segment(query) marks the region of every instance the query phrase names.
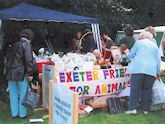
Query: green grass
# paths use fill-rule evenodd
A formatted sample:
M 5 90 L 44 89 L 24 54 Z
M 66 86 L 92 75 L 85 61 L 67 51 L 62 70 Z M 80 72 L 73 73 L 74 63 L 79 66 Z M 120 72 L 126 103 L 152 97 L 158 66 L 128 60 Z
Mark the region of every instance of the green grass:
M 95 113 L 91 115 L 88 117 L 79 119 L 79 124 L 165 124 L 165 110 L 157 112 L 155 112 L 151 113 L 147 115 L 144 115 L 140 112 L 139 111 L 137 116 L 133 116 L 124 114 L 125 113 L 115 115 L 111 115 L 107 113 L 103 113 L 99 112 L 100 113 Z
M 91 114 L 88 116 L 83 118 L 79 118 L 79 124 L 165 124 L 165 110 L 163 110 L 156 112 L 152 112 L 147 115 L 143 115 L 140 111 L 138 111 L 138 115 L 136 116 L 127 115 L 123 113 L 122 114 L 112 115 L 108 114 L 108 113 L 96 111 Z M 27 122 L 29 120 L 13 119 L 11 118 L 11 114 L 9 104 L 6 103 L 2 101 L 0 101 L 0 124 L 22 124 Z M 31 118 L 40 118 L 44 115 L 48 114 L 48 112 L 46 111 L 41 111 L 33 112 L 29 110 L 28 113 L 29 114 L 31 115 Z M 48 119 L 41 123 L 34 123 L 37 124 L 48 124 L 49 120 Z
M 26 121 L 28 124 L 28 119 L 12 119 L 10 109 L 10 105 L 8 103 L 1 101 L 0 102 L 0 124 L 24 124 L 24 123 L 26 124 Z M 33 119 L 42 118 L 43 115 L 47 115 L 48 113 L 48 111 L 40 111 L 34 112 L 30 110 L 28 110 L 28 115 L 30 115 L 30 119 Z M 47 123 L 49 122 L 47 118 L 42 124 L 49 124 Z M 37 124 L 41 124 L 39 123 L 34 123 Z

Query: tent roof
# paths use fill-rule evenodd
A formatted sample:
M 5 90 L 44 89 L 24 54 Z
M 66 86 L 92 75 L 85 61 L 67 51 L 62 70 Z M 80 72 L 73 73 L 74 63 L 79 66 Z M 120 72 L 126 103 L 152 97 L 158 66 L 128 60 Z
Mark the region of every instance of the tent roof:
M 70 14 L 65 13 L 57 11 L 44 8 L 32 5 L 30 5 L 25 3 L 21 3 L 11 8 L 5 9 L 0 11 L 0 19 L 3 20 L 21 20 L 38 21 L 47 21 L 64 22 L 81 23 L 98 23 L 98 20 L 95 18 L 86 17 Z

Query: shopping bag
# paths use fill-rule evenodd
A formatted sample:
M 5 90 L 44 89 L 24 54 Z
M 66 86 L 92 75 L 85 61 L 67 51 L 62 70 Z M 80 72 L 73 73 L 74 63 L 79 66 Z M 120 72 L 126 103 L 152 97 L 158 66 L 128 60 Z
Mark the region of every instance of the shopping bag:
M 34 110 L 37 106 L 40 96 L 41 95 L 37 94 L 35 90 L 30 86 L 29 86 L 28 90 L 22 102 L 22 106 L 23 105 L 26 107 L 32 109 L 30 110 Z
M 119 97 L 114 97 L 112 98 L 108 98 L 107 100 L 109 108 L 110 114 L 116 114 L 124 112 L 123 111 L 123 107 L 121 101 Z
M 153 85 L 152 92 L 152 99 L 153 105 L 163 103 L 165 103 L 165 85 L 162 81 L 161 79 L 157 79 L 154 83 Z

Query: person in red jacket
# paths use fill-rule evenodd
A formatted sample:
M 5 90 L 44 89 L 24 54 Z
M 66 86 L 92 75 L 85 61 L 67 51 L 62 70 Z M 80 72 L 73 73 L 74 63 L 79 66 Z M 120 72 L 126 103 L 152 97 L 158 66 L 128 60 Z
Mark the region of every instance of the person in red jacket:
M 81 35 L 81 31 L 78 31 L 76 35 L 77 36 L 73 38 L 73 50 L 76 52 L 78 48 L 79 41 L 81 37 L 82 33 Z M 80 46 L 81 46 L 81 45 L 80 44 Z

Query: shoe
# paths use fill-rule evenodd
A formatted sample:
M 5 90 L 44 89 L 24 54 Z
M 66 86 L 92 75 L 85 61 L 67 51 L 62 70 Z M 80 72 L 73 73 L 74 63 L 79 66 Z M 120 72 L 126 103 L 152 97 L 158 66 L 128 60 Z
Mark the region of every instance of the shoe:
M 27 119 L 31 116 L 29 115 L 22 117 L 18 117 L 21 119 Z
M 143 111 L 143 114 L 146 115 L 148 114 L 148 111 Z
M 19 118 L 18 114 L 17 116 L 11 117 L 14 119 L 15 119 Z
M 136 109 L 132 110 L 129 110 L 125 112 L 127 114 L 136 115 L 137 113 Z

